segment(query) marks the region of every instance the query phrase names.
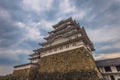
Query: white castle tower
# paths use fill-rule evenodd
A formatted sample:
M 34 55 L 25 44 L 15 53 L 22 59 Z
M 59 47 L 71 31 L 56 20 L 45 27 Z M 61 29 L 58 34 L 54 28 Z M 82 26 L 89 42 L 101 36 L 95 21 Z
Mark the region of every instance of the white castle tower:
M 78 23 L 70 17 L 70 18 L 63 20 L 52 26 L 55 29 L 52 31 L 47 33 L 49 34 L 48 36 L 44 38 L 46 41 L 47 42 L 39 43 L 42 47 L 33 51 L 34 53 L 30 55 L 30 59 L 29 57 L 30 62 L 29 64 L 19 65 L 14 67 L 15 69 L 13 74 L 21 73 L 16 76 L 20 75 L 27 74 L 26 77 L 37 75 L 37 79 L 40 80 L 67 80 L 65 79 L 72 80 L 98 80 L 102 77 L 97 68 L 92 55 L 92 51 L 94 51 L 95 50 L 93 44 L 90 40 L 86 33 L 85 29 L 78 24 L 80 23 Z M 35 70 L 36 69 L 37 69 L 36 71 L 39 73 L 34 73 Z M 36 77 L 29 79 L 32 80 Z M 71 75 L 75 74 L 74 75 L 74 76 Z M 57 76 L 57 77 L 54 76 L 58 75 Z M 30 70 L 33 69 L 34 69 L 34 70 Z M 39 75 L 39 79 L 38 77 Z M 29 73 L 26 73 L 27 72 Z M 85 75 L 87 76 L 84 76 Z M 69 78 L 71 79 L 68 79 Z
M 50 36 L 43 38 L 47 41 L 43 43 L 38 43 L 43 47 L 41 48 L 36 50 L 32 50 L 35 52 L 29 56 L 31 56 L 31 58 L 29 58 L 31 63 L 37 63 L 39 61 L 40 57 L 48 56 L 54 54 L 60 53 L 66 51 L 78 48 L 83 47 L 91 54 L 93 53 L 91 52 L 95 50 L 93 44 L 88 37 L 85 31 L 84 27 L 81 28 L 78 22 L 77 24 L 75 20 L 73 21 L 71 17 L 65 20 L 60 21 L 58 24 L 51 26 L 55 29 L 53 31 L 49 32 L 48 31 L 49 35 Z

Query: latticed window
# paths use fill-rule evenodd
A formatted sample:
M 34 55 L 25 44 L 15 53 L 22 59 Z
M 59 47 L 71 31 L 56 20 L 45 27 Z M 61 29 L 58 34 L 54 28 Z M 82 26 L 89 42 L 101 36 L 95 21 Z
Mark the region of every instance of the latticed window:
M 111 70 L 110 66 L 105 66 L 107 67 L 104 67 L 106 72 L 111 72 Z
M 43 52 L 46 53 L 47 53 L 47 51 Z
M 115 80 L 114 76 L 112 75 L 110 75 L 111 80 Z
M 60 49 L 61 50 L 64 48 L 61 46 Z
M 78 34 L 77 35 L 76 33 L 75 38 L 78 38 Z
M 76 46 L 76 42 L 75 42 L 71 45 Z
M 52 52 L 52 50 L 49 50 L 49 52 Z
M 66 48 L 69 48 L 69 44 L 68 45 L 67 43 Z
M 117 71 L 120 71 L 120 65 L 117 65 L 116 67 Z
M 68 37 L 69 41 L 71 38 L 72 37 Z
M 57 48 L 55 48 L 54 51 L 57 51 Z

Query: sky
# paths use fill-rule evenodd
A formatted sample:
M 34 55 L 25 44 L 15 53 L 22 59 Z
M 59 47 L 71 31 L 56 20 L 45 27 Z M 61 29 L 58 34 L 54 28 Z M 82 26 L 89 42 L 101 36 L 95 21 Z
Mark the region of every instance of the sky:
M 46 41 L 42 38 L 48 35 L 47 31 L 48 32 L 53 30 L 52 25 L 56 24 L 58 21 L 71 17 L 81 24 L 80 25 L 85 27 L 87 33 L 90 39 L 93 43 L 95 47 L 96 51 L 92 52 L 94 53 L 93 55 L 95 59 L 96 60 L 112 58 L 120 57 L 120 0 L 0 0 L 0 75 L 5 75 L 13 72 L 13 66 L 21 64 L 28 63 L 29 54 L 32 54 L 34 49 L 38 49 L 40 46 L 37 44 Z

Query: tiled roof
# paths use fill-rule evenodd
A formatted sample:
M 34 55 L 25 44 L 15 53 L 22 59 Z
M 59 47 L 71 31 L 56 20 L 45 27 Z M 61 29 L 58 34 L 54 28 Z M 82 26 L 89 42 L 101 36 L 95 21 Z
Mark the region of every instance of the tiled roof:
M 96 65 L 99 67 L 104 66 L 114 66 L 112 65 L 116 66 L 114 65 L 120 65 L 120 58 L 115 58 L 113 59 L 109 59 L 96 61 Z
M 25 63 L 27 64 L 23 64 L 15 66 L 13 67 L 15 68 L 23 66 L 32 65 L 38 65 L 35 63 Z

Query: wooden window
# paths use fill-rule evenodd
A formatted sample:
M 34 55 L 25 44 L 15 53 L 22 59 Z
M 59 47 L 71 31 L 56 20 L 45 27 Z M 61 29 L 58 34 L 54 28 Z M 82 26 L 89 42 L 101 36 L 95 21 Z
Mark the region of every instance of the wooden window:
M 68 45 L 67 43 L 66 48 L 69 48 L 69 44 Z
M 71 37 L 68 37 L 69 40 L 71 40 Z
M 117 65 L 116 67 L 117 71 L 120 71 L 120 65 Z
M 111 72 L 111 70 L 110 66 L 105 66 L 107 67 L 104 67 L 106 72 Z
M 117 79 L 120 80 L 120 78 Z
M 54 51 L 57 51 L 57 48 L 55 48 Z
M 78 38 L 78 34 L 77 35 L 76 33 L 75 38 Z
M 111 80 L 115 80 L 114 76 L 112 75 L 110 75 Z
M 49 53 L 53 52 L 51 51 L 53 50 L 49 50 Z
M 64 48 L 61 46 L 60 49 L 61 50 Z
M 76 46 L 76 42 L 75 42 L 71 45 Z

